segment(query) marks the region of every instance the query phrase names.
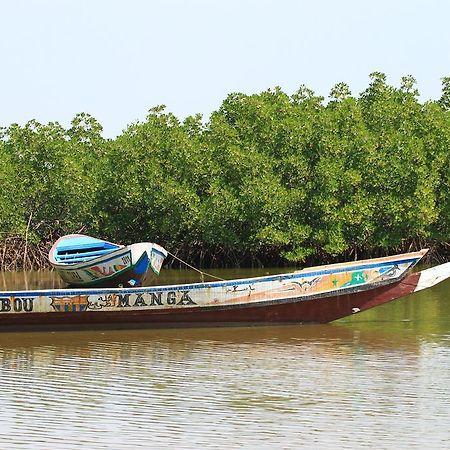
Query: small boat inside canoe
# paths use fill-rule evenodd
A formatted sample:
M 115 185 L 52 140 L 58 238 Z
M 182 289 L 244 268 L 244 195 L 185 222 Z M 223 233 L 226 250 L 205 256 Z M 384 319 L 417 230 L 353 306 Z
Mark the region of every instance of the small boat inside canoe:
M 130 287 L 141 286 L 152 275 L 158 275 L 164 260 L 167 256 L 167 251 L 162 247 L 153 243 L 143 242 L 125 246 L 81 234 L 71 234 L 62 237 L 55 242 L 49 253 L 49 262 L 67 284 L 79 287 Z

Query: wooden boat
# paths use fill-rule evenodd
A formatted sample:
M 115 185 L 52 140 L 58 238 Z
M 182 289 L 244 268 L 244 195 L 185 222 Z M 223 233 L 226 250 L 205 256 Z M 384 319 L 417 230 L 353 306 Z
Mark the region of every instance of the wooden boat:
M 162 264 L 168 252 L 157 244 L 145 242 L 124 246 L 88 236 L 79 234 L 71 234 L 62 237 L 55 242 L 49 253 L 49 262 L 66 283 L 72 286 L 87 287 L 115 287 L 124 286 L 131 287 L 140 285 L 147 279 L 150 272 L 154 274 L 159 275 Z
M 136 325 L 161 327 L 179 326 L 288 323 L 325 323 L 360 312 L 432 286 L 450 277 L 450 262 L 413 274 L 411 270 L 427 251 L 423 251 L 388 257 L 308 268 L 297 272 L 252 278 L 177 285 L 131 288 L 79 289 L 65 289 L 0 293 L 0 329 L 29 326 L 53 328 L 66 327 L 91 327 L 98 326 L 111 327 Z

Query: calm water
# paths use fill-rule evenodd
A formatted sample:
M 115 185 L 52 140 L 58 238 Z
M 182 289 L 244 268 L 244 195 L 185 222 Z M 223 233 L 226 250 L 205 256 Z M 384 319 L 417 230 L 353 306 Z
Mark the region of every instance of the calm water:
M 0 449 L 135 449 L 140 448 L 169 449 L 222 449 L 375 448 L 379 449 L 450 448 L 450 281 L 434 288 L 333 324 L 298 326 L 75 332 L 0 333 Z M 3 289 L 56 287 L 60 282 L 49 273 L 2 274 Z M 186 281 L 188 272 L 165 271 L 163 282 Z M 213 272 L 228 279 L 231 272 Z

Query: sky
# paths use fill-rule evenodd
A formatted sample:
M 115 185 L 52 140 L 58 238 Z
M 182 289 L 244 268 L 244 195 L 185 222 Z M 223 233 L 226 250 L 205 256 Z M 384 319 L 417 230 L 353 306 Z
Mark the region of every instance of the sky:
M 0 128 L 15 123 L 23 125 L 31 118 L 43 123 L 56 121 L 67 128 L 76 113 L 85 112 L 95 117 L 103 127 L 105 137 L 114 138 L 132 123 L 144 121 L 150 108 L 163 104 L 180 119 L 200 112 L 206 122 L 212 111 L 216 110 L 231 92 L 258 93 L 278 85 L 291 96 L 302 84 L 326 98 L 335 83 L 346 81 L 355 97 L 368 87 L 370 72 L 379 71 L 386 73 L 388 84 L 398 86 L 402 76 L 411 75 L 417 80 L 421 101 L 436 100 L 441 96 L 441 77 L 450 76 L 450 1 L 444 0 L 120 0 L 0 0 Z

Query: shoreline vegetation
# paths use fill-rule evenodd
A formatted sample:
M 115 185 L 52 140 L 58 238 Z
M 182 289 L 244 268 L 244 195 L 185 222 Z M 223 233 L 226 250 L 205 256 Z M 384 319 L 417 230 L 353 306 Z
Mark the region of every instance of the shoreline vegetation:
M 87 113 L 76 114 L 68 130 L 55 121 L 44 125 L 33 120 L 23 125 L 13 124 L 0 130 L 0 270 L 48 269 L 47 253 L 53 242 L 62 235 L 79 232 L 126 244 L 141 241 L 154 241 L 196 267 L 302 266 L 386 255 L 430 247 L 429 261 L 444 261 L 450 257 L 450 77 L 442 78 L 442 94 L 440 100 L 421 102 L 414 77 L 403 76 L 399 87 L 388 85 L 384 73 L 373 72 L 367 89 L 354 97 L 345 83 L 334 85 L 327 101 L 303 85 L 291 96 L 277 87 L 257 94 L 231 93 L 205 123 L 200 114 L 181 120 L 160 106 L 151 109 L 145 121 L 131 124 L 115 139 L 103 139 L 101 125 Z M 167 263 L 174 268 L 180 264 L 168 257 Z

